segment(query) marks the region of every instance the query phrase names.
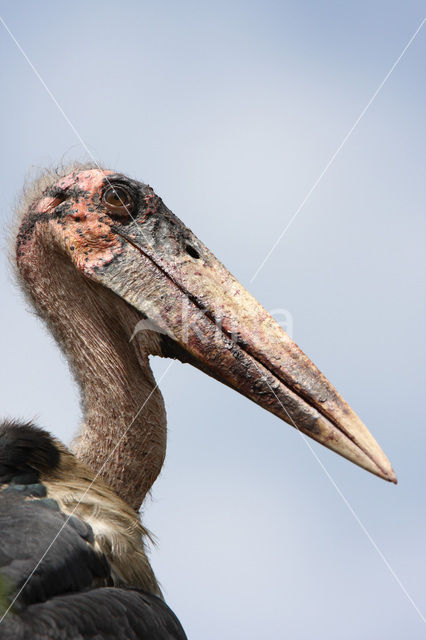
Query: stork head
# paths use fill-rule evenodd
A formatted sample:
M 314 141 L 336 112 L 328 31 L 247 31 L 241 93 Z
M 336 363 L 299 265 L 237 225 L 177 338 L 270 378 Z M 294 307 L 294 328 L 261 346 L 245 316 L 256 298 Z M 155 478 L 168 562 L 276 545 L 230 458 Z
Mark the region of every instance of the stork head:
M 58 252 L 84 281 L 110 291 L 116 303 L 132 307 L 139 321 L 129 332 L 136 342 L 144 330 L 156 336 L 156 353 L 190 363 L 204 372 L 241 393 L 297 429 L 360 466 L 389 481 L 396 482 L 396 477 L 387 458 L 366 427 L 325 377 L 267 312 L 228 271 L 196 236 L 169 210 L 149 186 L 120 174 L 95 168 L 78 168 L 66 175 L 50 181 L 44 192 L 35 199 L 26 211 L 18 233 L 16 250 L 18 268 L 24 280 L 35 267 L 32 255 L 37 230 L 43 229 L 51 251 Z

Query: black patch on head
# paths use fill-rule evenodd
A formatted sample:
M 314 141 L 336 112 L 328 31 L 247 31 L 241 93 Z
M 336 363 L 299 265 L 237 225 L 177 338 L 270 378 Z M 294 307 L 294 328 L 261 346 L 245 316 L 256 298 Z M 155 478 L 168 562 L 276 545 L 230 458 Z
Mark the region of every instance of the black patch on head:
M 35 227 L 36 223 L 42 221 L 46 222 L 55 219 L 61 219 L 69 205 L 70 204 L 65 201 L 52 210 L 44 213 L 40 213 L 32 210 L 26 215 L 21 224 L 17 236 L 17 256 L 20 257 L 22 253 L 21 247 L 27 243 L 31 237 Z
M 0 484 L 7 483 L 13 481 L 22 484 L 37 483 L 39 478 L 39 472 L 47 472 L 58 466 L 60 459 L 60 453 L 52 438 L 48 432 L 29 423 L 21 423 L 14 421 L 5 421 L 0 426 Z
M 89 196 L 87 191 L 77 186 L 69 187 L 63 189 L 57 186 L 53 186 L 45 191 L 42 197 L 50 196 L 50 197 L 64 201 L 68 198 L 73 198 L 77 203 L 80 198 L 88 200 Z
M 64 226 L 66 215 L 73 212 L 73 205 L 81 199 L 89 201 L 90 194 L 83 189 L 77 186 L 69 187 L 62 189 L 54 184 L 52 187 L 46 189 L 42 194 L 39 199 L 32 204 L 24 218 L 20 226 L 17 236 L 17 256 L 20 257 L 22 253 L 22 246 L 26 244 L 32 236 L 35 227 L 38 222 L 47 222 L 50 220 L 56 220 Z M 36 210 L 36 207 L 40 199 L 49 196 L 60 201 L 54 208 L 43 213 Z

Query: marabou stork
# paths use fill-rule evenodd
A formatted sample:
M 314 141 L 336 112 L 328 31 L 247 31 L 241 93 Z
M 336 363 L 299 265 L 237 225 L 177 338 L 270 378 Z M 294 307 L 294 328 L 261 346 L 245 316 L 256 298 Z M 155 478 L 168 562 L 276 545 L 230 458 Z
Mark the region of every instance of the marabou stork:
M 148 638 L 154 640 L 186 638 L 177 620 L 165 603 L 145 553 L 144 540 L 147 534 L 139 521 L 138 510 L 162 467 L 166 446 L 166 418 L 163 400 L 149 367 L 149 355 L 172 357 L 191 364 L 244 395 L 309 436 L 358 465 L 387 480 L 397 482 L 390 463 L 365 426 L 326 379 L 265 310 L 163 203 L 148 185 L 93 165 L 76 165 L 64 171 L 47 172 L 27 190 L 20 205 L 16 237 L 16 266 L 21 286 L 66 355 L 81 390 L 83 422 L 72 453 L 50 435 L 33 425 L 5 422 L 0 429 L 0 603 L 4 614 L 0 629 L 0 639 Z

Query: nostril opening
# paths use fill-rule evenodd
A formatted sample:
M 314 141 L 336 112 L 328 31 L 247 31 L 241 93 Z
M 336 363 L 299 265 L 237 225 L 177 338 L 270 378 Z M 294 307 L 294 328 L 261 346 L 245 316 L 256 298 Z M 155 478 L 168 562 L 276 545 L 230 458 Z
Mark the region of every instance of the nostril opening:
M 200 257 L 199 253 L 197 252 L 195 248 L 194 248 L 190 245 L 186 245 L 186 250 L 189 255 L 193 258 L 195 259 L 199 259 Z

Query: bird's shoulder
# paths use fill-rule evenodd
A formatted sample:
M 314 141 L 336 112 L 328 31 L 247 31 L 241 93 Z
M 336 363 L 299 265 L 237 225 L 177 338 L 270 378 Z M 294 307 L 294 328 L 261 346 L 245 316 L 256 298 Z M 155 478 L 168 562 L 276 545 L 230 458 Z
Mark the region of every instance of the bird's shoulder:
M 111 559 L 113 552 L 104 553 L 89 521 L 63 508 L 62 496 L 55 500 L 46 477 L 61 478 L 61 455 L 72 456 L 66 449 L 45 431 L 31 424 L 8 421 L 0 424 L 0 621 L 0 640 L 61 640 L 91 638 L 98 640 L 121 639 L 184 640 L 185 635 L 177 619 L 161 598 L 139 589 L 137 584 L 121 584 L 117 589 L 116 569 Z M 102 509 L 108 510 L 107 491 Z

